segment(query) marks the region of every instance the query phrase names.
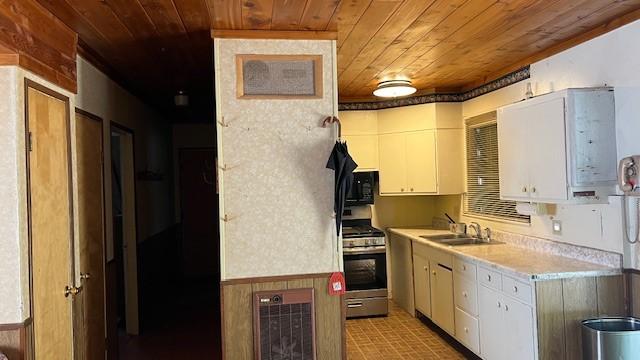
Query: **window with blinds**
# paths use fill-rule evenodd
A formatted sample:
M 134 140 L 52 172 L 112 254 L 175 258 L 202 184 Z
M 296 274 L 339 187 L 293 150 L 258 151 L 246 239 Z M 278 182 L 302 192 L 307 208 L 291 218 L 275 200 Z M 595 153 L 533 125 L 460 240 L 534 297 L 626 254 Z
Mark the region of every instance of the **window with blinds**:
M 530 223 L 530 217 L 516 213 L 516 202 L 500 200 L 499 186 L 498 147 L 496 116 L 494 112 L 467 120 L 466 128 L 467 192 L 465 198 L 465 212 L 470 215 L 475 215 L 513 221 Z

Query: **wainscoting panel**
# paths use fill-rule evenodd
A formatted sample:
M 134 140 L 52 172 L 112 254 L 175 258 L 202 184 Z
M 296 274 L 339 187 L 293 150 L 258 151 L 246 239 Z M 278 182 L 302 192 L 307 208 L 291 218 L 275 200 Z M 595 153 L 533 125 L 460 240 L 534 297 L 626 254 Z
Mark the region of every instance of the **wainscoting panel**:
M 34 358 L 32 346 L 33 342 L 33 329 L 31 320 L 29 317 L 25 322 L 17 324 L 0 324 L 0 353 L 4 354 L 10 360 L 30 360 Z
M 253 308 L 252 301 L 253 293 L 257 291 L 308 288 L 315 288 L 315 302 L 317 359 L 343 359 L 344 339 L 344 316 L 341 297 L 332 296 L 328 295 L 328 282 L 330 274 L 314 274 L 308 275 L 242 279 L 222 282 L 221 287 L 222 300 L 221 309 L 222 313 L 223 351 L 223 358 L 229 360 L 254 360 L 253 327 Z

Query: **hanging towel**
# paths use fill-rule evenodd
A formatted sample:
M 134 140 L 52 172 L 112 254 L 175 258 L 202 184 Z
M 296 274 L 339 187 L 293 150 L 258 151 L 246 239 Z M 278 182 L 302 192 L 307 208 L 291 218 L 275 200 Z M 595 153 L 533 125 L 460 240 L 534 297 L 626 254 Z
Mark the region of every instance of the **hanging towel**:
M 335 185 L 334 202 L 334 209 L 336 216 L 336 231 L 338 236 L 340 234 L 341 222 L 346 197 L 350 190 L 353 180 L 353 172 L 357 167 L 357 165 L 348 152 L 347 144 L 339 141 L 337 141 L 330 156 L 326 166 L 329 169 L 334 170 Z

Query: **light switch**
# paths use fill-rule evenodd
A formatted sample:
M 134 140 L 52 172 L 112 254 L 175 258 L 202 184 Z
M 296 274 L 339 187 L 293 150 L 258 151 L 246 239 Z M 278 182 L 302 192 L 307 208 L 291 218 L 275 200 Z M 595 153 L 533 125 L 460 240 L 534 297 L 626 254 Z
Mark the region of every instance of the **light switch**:
M 552 224 L 553 234 L 557 235 L 561 235 L 562 233 L 562 222 L 559 220 L 552 220 Z

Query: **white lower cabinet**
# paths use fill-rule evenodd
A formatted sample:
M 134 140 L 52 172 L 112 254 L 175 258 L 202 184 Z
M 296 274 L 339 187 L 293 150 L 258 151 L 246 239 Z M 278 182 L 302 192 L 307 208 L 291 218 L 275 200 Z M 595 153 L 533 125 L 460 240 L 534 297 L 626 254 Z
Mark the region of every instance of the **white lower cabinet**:
M 431 271 L 431 320 L 445 331 L 453 335 L 455 331 L 454 314 L 453 278 L 452 270 L 433 260 L 429 262 Z
M 535 356 L 535 348 L 533 310 L 531 306 L 522 303 L 505 295 L 502 291 L 481 285 L 478 290 L 479 294 L 479 315 L 480 355 L 485 360 L 509 360 L 513 359 L 526 360 L 533 360 Z
M 479 322 L 477 318 L 470 315 L 460 308 L 456 308 L 455 313 L 455 338 L 476 354 L 480 353 L 479 324 Z
M 413 256 L 414 278 L 415 310 L 417 310 L 427 317 L 431 317 L 430 279 L 429 261 L 422 255 L 414 251 Z

